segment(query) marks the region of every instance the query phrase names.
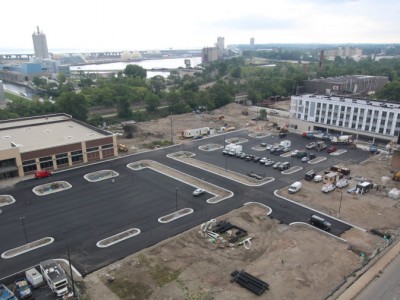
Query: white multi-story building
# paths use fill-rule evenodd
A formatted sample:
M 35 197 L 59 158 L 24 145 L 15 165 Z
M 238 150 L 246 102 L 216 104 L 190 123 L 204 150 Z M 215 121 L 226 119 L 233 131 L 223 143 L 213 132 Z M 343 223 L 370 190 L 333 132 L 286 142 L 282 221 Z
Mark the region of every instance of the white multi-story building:
M 400 132 L 400 104 L 395 102 L 380 101 L 364 99 L 349 98 L 342 96 L 328 96 L 309 94 L 291 96 L 290 117 L 289 126 L 295 131 L 316 131 L 331 132 L 341 134 L 350 134 L 357 138 L 370 140 L 389 141 L 397 140 Z

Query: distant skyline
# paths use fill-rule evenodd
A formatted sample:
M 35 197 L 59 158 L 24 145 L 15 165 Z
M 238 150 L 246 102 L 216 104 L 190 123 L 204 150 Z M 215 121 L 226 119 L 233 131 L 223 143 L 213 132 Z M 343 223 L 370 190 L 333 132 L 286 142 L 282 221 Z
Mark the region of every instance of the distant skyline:
M 6 1 L 1 4 L 2 17 L 0 19 L 0 51 L 11 50 L 23 50 L 33 53 L 32 33 L 39 27 L 47 37 L 49 52 L 57 52 L 61 50 L 91 51 L 177 49 L 197 49 L 214 46 L 219 36 L 225 37 L 225 45 L 234 44 L 249 44 L 252 36 L 255 40 L 255 44 L 282 43 L 310 43 L 333 44 L 356 43 L 400 43 L 400 0 L 306 0 L 302 1 L 290 0 L 273 1 L 269 0 L 228 1 L 224 0 L 216 1 L 206 0 L 190 3 L 184 1 L 174 0 L 133 1 L 75 0 L 60 3 L 48 0 L 21 0 L 16 2 Z

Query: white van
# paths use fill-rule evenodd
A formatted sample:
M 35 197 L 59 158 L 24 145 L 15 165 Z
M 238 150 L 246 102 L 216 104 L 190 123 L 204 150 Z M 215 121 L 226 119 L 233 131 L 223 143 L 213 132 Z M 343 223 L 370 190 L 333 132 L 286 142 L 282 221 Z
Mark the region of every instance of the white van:
M 323 181 L 323 177 L 320 175 L 316 175 L 314 178 L 314 182 L 319 182 Z
M 302 187 L 302 183 L 298 181 L 296 182 L 295 182 L 288 188 L 288 192 L 291 194 L 298 192 L 301 188 Z
M 42 274 L 34 268 L 30 269 L 25 271 L 25 276 L 29 284 L 34 288 L 36 288 L 44 284 L 44 282 Z

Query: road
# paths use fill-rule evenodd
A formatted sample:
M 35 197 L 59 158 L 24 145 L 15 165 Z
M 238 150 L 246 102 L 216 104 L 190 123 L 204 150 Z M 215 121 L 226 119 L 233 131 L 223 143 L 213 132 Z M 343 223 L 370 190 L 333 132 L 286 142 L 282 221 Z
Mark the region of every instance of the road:
M 360 295 L 355 298 L 355 300 L 368 300 L 372 299 L 377 300 L 400 300 L 400 256 L 397 256 L 391 263 L 383 272 L 380 277 L 376 277 Z
M 0 259 L 0 278 L 7 276 L 36 264 L 49 258 L 66 258 L 68 244 L 74 266 L 84 275 L 198 225 L 240 207 L 245 203 L 251 201 L 264 203 L 272 208 L 272 217 L 286 224 L 297 221 L 306 222 L 313 211 L 301 206 L 274 196 L 273 192 L 288 185 L 292 182 L 303 178 L 305 172 L 312 168 L 317 172 L 339 162 L 337 157 L 328 156 L 328 160 L 318 165 L 303 163 L 304 170 L 290 175 L 282 175 L 279 171 L 256 163 L 222 155 L 220 151 L 208 152 L 199 150 L 198 146 L 213 143 L 223 145 L 224 140 L 233 137 L 247 138 L 247 142 L 243 144 L 246 153 L 261 154 L 253 149 L 262 139 L 250 137 L 248 131 L 239 131 L 185 144 L 119 158 L 111 162 L 105 162 L 57 173 L 53 177 L 37 181 L 33 179 L 21 182 L 11 188 L 0 189 L 2 195 L 11 195 L 16 199 L 16 203 L 1 208 L 3 212 L 0 216 L 0 253 L 25 244 L 24 225 L 29 242 L 45 237 L 53 237 L 56 241 L 50 245 L 9 259 Z M 130 163 L 143 159 L 151 159 L 183 172 L 234 192 L 233 197 L 216 204 L 209 204 L 205 201 L 212 195 L 204 195 L 199 198 L 192 196 L 194 187 L 149 169 L 133 171 L 125 166 Z M 170 159 L 166 155 L 181 150 L 190 151 L 196 154 L 197 159 L 243 174 L 253 171 L 275 177 L 275 181 L 259 187 L 249 187 L 199 168 Z M 64 180 L 72 184 L 72 189 L 43 196 L 37 196 L 31 191 L 37 185 L 55 181 Z M 101 249 L 96 246 L 96 242 L 131 228 L 140 228 L 141 234 L 110 247 Z M 82 178 L 85 174 L 103 169 L 112 169 L 120 174 L 115 179 L 91 183 Z M 166 224 L 158 223 L 158 218 L 175 211 L 177 204 L 179 208 L 191 208 L 195 211 L 191 215 Z M 349 149 L 340 159 L 352 162 L 362 161 L 368 157 L 367 153 Z M 347 224 L 328 218 L 332 225 L 332 233 L 339 235 L 350 228 Z M 292 141 L 293 148 L 304 147 L 305 140 L 297 135 L 289 134 L 288 138 Z M 263 142 L 278 142 L 278 137 L 263 138 Z M 290 160 L 290 158 L 274 156 L 275 160 Z M 23 225 L 19 218 L 25 217 Z M 302 164 L 298 159 L 294 164 Z

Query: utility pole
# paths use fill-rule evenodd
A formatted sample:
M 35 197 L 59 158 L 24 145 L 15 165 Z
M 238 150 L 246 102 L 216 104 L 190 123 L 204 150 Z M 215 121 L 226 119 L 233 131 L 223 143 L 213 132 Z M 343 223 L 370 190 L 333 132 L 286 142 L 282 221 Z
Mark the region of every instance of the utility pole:
M 340 217 L 340 212 L 342 203 L 342 199 L 343 193 L 342 191 L 339 191 L 341 195 L 340 198 L 340 202 L 337 216 L 338 220 Z
M 25 217 L 21 217 L 20 219 L 22 222 L 23 229 L 25 237 L 26 243 L 27 245 L 28 243 L 28 239 L 26 230 L 25 225 L 25 221 L 24 223 Z
M 170 132 L 171 142 L 173 145 L 173 123 L 172 112 L 170 115 L 170 122 L 171 120 L 170 128 Z
M 69 244 L 67 244 L 67 251 L 69 267 L 70 271 L 71 283 L 73 291 L 73 297 L 75 298 L 76 293 L 75 292 L 75 287 L 73 275 L 72 268 L 71 260 L 70 257 Z

